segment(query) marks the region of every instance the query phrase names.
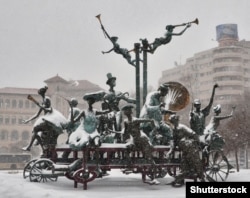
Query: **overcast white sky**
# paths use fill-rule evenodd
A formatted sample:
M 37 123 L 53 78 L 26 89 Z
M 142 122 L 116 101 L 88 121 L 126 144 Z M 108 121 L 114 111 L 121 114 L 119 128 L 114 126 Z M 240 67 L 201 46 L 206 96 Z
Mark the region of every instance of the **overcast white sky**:
M 118 42 L 122 48 L 132 49 L 134 45 L 141 38 L 147 38 L 150 43 L 157 37 L 163 36 L 165 32 L 165 26 L 170 24 L 174 25 L 192 21 L 198 17 L 200 25 L 193 24 L 182 36 L 176 37 L 167 45 L 159 47 L 154 54 L 148 54 L 148 84 L 156 87 L 162 71 L 174 66 L 174 62 L 185 63 L 186 58 L 191 57 L 198 52 L 212 48 L 217 46 L 215 27 L 220 24 L 229 23 L 238 24 L 239 39 L 250 40 L 250 28 L 249 24 L 250 18 L 250 0 L 211 0 L 207 1 L 193 0 L 113 0 L 0 0 L 0 87 L 8 87 L 13 86 L 22 87 L 39 88 L 44 85 L 43 81 L 58 74 L 67 80 L 74 80 L 85 79 L 97 84 L 104 88 L 108 88 L 105 83 L 107 79 L 106 73 L 110 72 L 117 77 L 117 90 L 128 91 L 135 89 L 135 69 L 120 55 L 113 52 L 104 55 L 100 52 L 113 48 L 111 42 L 105 38 L 95 15 L 100 14 L 104 27 L 110 35 L 119 37 Z M 175 32 L 181 31 L 183 27 L 175 28 Z

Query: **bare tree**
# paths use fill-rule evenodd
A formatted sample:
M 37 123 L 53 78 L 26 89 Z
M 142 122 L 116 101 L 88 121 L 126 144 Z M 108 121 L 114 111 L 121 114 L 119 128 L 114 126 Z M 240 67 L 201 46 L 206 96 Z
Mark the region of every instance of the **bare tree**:
M 220 134 L 224 137 L 226 143 L 224 149 L 226 154 L 227 153 L 232 152 L 235 154 L 236 166 L 237 171 L 239 171 L 239 164 L 238 153 L 241 148 L 245 149 L 245 147 L 248 143 L 250 140 L 250 121 L 249 123 L 250 115 L 250 111 L 248 102 L 250 98 L 250 93 L 246 93 L 243 99 L 242 100 L 237 102 L 239 104 L 235 113 L 234 117 L 227 122 L 222 125 L 223 129 Z

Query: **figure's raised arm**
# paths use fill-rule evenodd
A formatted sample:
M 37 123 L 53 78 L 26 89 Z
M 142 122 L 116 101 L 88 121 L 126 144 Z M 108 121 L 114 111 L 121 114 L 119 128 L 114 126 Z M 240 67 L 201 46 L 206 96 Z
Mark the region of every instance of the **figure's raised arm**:
M 102 54 L 109 53 L 115 49 L 113 48 L 107 51 L 102 51 Z
M 189 22 L 186 26 L 181 32 L 177 33 L 173 33 L 170 35 L 178 36 L 182 35 L 187 29 L 187 28 L 191 27 L 191 24 Z
M 104 35 L 108 37 L 110 40 L 110 37 L 106 30 L 105 29 L 102 23 L 101 18 L 101 14 L 98 14 L 96 17 L 100 23 L 101 27 L 101 28 L 103 31 Z
M 105 35 L 111 40 L 111 38 L 109 34 L 107 32 L 102 24 L 101 23 L 101 27 Z
M 216 116 L 214 117 L 218 120 L 223 120 L 228 118 L 233 117 L 233 113 L 234 113 L 236 107 L 234 106 L 233 105 L 231 113 L 229 115 L 221 116 Z
M 217 84 L 214 84 L 212 92 L 209 103 L 203 110 L 203 112 L 206 116 L 209 115 L 211 107 L 212 107 L 213 102 L 215 93 L 215 89 L 219 87 L 220 86 L 216 83 Z
M 121 99 L 127 101 L 125 102 L 136 104 L 136 100 L 133 98 L 129 97 L 129 93 L 127 92 L 123 93 L 121 93 L 118 95 L 117 96 L 118 99 Z
M 72 120 L 73 122 L 74 123 L 80 120 L 82 116 L 84 119 L 86 117 L 85 112 L 83 109 L 80 114 L 74 119 Z

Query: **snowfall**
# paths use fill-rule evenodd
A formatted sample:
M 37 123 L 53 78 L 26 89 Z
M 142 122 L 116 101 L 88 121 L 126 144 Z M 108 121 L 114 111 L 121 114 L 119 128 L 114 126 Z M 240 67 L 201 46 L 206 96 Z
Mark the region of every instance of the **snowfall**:
M 160 198 L 184 198 L 186 193 L 185 185 L 176 189 L 170 185 L 165 185 L 173 180 L 172 176 L 168 176 L 158 179 L 161 183 L 157 185 L 149 185 L 142 182 L 140 174 L 133 174 L 125 175 L 118 169 L 113 169 L 108 176 L 96 179 L 88 184 L 88 190 L 83 190 L 82 184 L 78 184 L 78 188 L 74 188 L 72 179 L 70 180 L 63 176 L 59 177 L 55 183 L 51 181 L 42 183 L 30 182 L 28 178 L 24 179 L 21 171 L 0 171 L 0 196 L 6 198 L 74 198 L 78 197 L 85 198 L 131 198 L 151 198 L 155 197 Z M 226 181 L 227 182 L 244 181 L 250 182 L 250 169 L 242 169 L 238 172 L 233 168 Z

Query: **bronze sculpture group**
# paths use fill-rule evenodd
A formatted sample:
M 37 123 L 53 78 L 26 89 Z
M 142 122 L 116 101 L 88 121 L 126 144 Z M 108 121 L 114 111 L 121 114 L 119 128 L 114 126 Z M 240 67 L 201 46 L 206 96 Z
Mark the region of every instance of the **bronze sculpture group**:
M 202 163 L 199 157 L 199 153 L 201 146 L 208 145 L 212 142 L 215 145 L 221 144 L 220 150 L 223 146 L 223 138 L 218 134 L 216 130 L 219 125 L 219 121 L 233 116 L 233 110 L 230 115 L 224 116 L 219 116 L 221 109 L 220 105 L 214 106 L 214 115 L 211 119 L 210 123 L 205 128 L 205 118 L 209 115 L 216 89 L 218 85 L 214 85 L 210 101 L 207 107 L 201 109 L 201 104 L 199 100 L 195 98 L 193 105 L 194 109 L 190 110 L 190 127 L 179 123 L 180 122 L 178 112 L 165 108 L 170 106 L 166 102 L 166 97 L 171 91 L 171 83 L 165 83 L 160 85 L 157 91 L 154 91 L 148 94 L 146 101 L 141 110 L 139 119 L 133 116 L 133 111 L 135 100 L 129 97 L 127 93 L 123 93 L 114 90 L 116 83 L 116 78 L 108 72 L 106 84 L 110 87 L 108 91 L 100 91 L 86 94 L 82 97 L 88 104 L 88 109 L 80 110 L 77 107 L 78 101 L 74 98 L 68 100 L 70 108 L 69 116 L 67 120 L 58 112 L 51 107 L 49 96 L 43 95 L 41 105 L 29 95 L 29 98 L 39 106 L 39 113 L 23 123 L 26 123 L 38 117 L 43 110 L 46 114 L 39 118 L 34 126 L 32 139 L 29 145 L 22 149 L 28 152 L 36 139 L 43 149 L 43 156 L 48 156 L 47 145 L 56 145 L 58 135 L 65 129 L 68 133 L 68 138 L 66 142 L 72 150 L 79 150 L 89 147 L 99 148 L 103 143 L 120 144 L 124 144 L 126 148 L 125 156 L 128 172 L 131 164 L 130 154 L 134 149 L 141 150 L 144 154 L 145 161 L 151 165 L 154 171 L 155 165 L 152 154 L 154 146 L 161 145 L 169 146 L 169 151 L 165 155 L 165 159 L 169 158 L 176 147 L 182 151 L 181 172 L 172 183 L 173 186 L 180 186 L 184 184 L 184 179 L 191 175 L 195 175 L 202 181 L 204 181 Z M 54 136 L 50 136 L 55 144 L 51 144 L 51 140 L 43 140 L 44 133 L 57 134 Z M 92 107 L 95 102 L 102 102 L 102 108 L 100 111 Z M 159 184 L 152 173 L 150 184 Z M 63 152 L 62 158 L 67 159 L 71 152 Z M 122 108 L 119 104 L 120 100 L 124 100 L 126 103 Z M 98 167 L 100 155 L 96 154 L 96 161 Z M 103 174 L 100 169 L 99 174 Z M 167 114 L 168 119 L 164 118 Z M 42 134 L 38 134 L 39 130 Z
M 189 114 L 190 127 L 181 124 L 178 114 L 179 110 L 185 108 L 189 102 L 189 94 L 185 87 L 176 82 L 170 82 L 161 84 L 156 91 L 151 92 L 147 96 L 138 118 L 133 116 L 133 109 L 136 103 L 135 99 L 129 97 L 127 92 L 123 93 L 115 90 L 116 82 L 116 77 L 107 72 L 107 79 L 106 83 L 109 87 L 109 91 L 100 91 L 86 94 L 82 97 L 88 105 L 87 109 L 81 110 L 77 108 L 78 101 L 75 98 L 67 99 L 70 108 L 68 120 L 66 119 L 56 110 L 51 107 L 51 102 L 49 98 L 46 94 L 47 87 L 39 89 L 38 93 L 42 96 L 42 100 L 41 104 L 30 96 L 28 98 L 40 107 L 38 113 L 29 119 L 23 122 L 26 123 L 39 117 L 42 111 L 44 111 L 44 116 L 40 117 L 35 123 L 33 130 L 33 135 L 29 145 L 22 150 L 30 151 L 31 147 L 35 141 L 42 146 L 43 156 L 49 158 L 54 154 L 50 151 L 56 147 L 58 135 L 66 130 L 68 134 L 67 143 L 72 150 L 64 150 L 62 158 L 67 160 L 71 152 L 90 148 L 95 150 L 95 156 L 96 168 L 93 175 L 100 177 L 106 173 L 99 166 L 100 161 L 103 157 L 105 153 L 99 153 L 99 148 L 106 143 L 124 147 L 124 154 L 122 157 L 120 152 L 113 151 L 107 155 L 114 156 L 118 156 L 122 160 L 126 167 L 124 173 L 131 171 L 133 172 L 133 161 L 131 157 L 135 151 L 139 151 L 143 153 L 143 163 L 150 164 L 150 170 L 142 170 L 150 174 L 150 182 L 143 179 L 145 183 L 154 184 L 160 184 L 156 177 L 156 172 L 162 174 L 162 170 L 158 168 L 154 159 L 153 153 L 155 146 L 159 146 L 163 145 L 168 147 L 168 152 L 159 153 L 161 160 L 171 160 L 175 149 L 183 153 L 180 164 L 180 174 L 174 175 L 175 179 L 171 184 L 174 186 L 183 186 L 185 178 L 193 177 L 198 178 L 205 182 L 204 165 L 199 156 L 199 150 L 204 149 L 203 157 L 209 158 L 208 149 L 213 148 L 222 149 L 224 142 L 223 138 L 218 134 L 216 130 L 221 120 L 228 118 L 233 116 L 234 106 L 232 113 L 226 116 L 219 116 L 221 109 L 220 104 L 214 107 L 214 115 L 207 127 L 205 120 L 210 113 L 216 89 L 218 85 L 214 85 L 209 103 L 205 108 L 201 109 L 201 103 L 199 99 L 195 99 L 192 105 L 192 109 Z M 156 38 L 153 43 L 148 43 L 147 39 L 141 39 L 144 48 L 142 50 L 153 54 L 157 48 L 170 42 L 173 36 L 177 36 L 181 35 L 194 23 L 198 24 L 197 18 L 195 21 L 178 25 L 167 25 L 164 37 Z M 112 51 L 122 55 L 130 65 L 136 66 L 134 61 L 129 53 L 134 50 L 128 50 L 122 47 L 117 43 L 118 37 L 109 35 L 103 26 L 99 14 L 97 17 L 100 22 L 104 35 L 113 43 L 113 48 L 108 51 L 101 53 L 108 53 Z M 72 164 L 62 168 L 66 170 L 75 171 L 74 176 L 77 180 L 86 184 L 89 180 L 89 173 L 84 170 L 82 166 L 86 166 L 86 160 L 85 158 L 75 160 Z M 186 26 L 179 34 L 172 31 L 179 26 Z M 93 104 L 97 102 L 101 102 L 102 109 L 94 109 Z M 178 96 L 181 101 L 176 102 L 176 98 L 171 96 Z M 127 103 L 121 107 L 120 100 Z M 178 107 L 173 108 L 175 101 L 178 105 Z M 208 180 L 214 181 L 210 177 Z

